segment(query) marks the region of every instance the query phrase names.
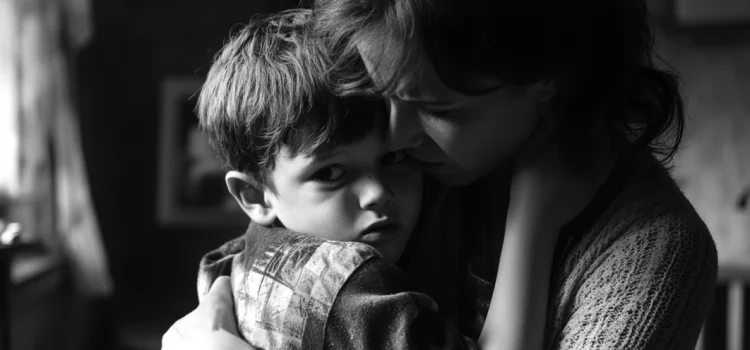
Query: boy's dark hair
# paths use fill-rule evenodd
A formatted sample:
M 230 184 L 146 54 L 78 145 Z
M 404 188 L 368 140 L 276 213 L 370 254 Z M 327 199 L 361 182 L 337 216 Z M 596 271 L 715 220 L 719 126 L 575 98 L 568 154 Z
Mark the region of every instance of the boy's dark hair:
M 273 189 L 273 184 L 268 181 L 268 174 L 273 169 L 275 156 L 286 145 L 293 155 L 310 154 L 322 145 L 334 146 L 358 141 L 373 131 L 376 108 L 384 108 L 382 101 L 360 97 L 339 98 L 334 95 L 328 77 L 332 58 L 322 40 L 308 35 L 311 11 L 298 9 L 267 15 L 257 16 L 235 33 L 216 56 L 200 93 L 196 110 L 201 127 L 226 167 L 249 174 L 262 185 Z
M 356 54 L 356 41 L 369 36 L 407 38 L 389 53 L 389 58 L 400 65 L 384 85 L 375 87 L 365 74 L 352 75 L 343 85 L 344 93 L 367 90 L 389 95 L 398 89 L 401 78 L 415 75 L 421 58 L 425 58 L 434 65 L 441 79 L 450 87 L 466 94 L 485 94 L 508 84 L 521 86 L 545 79 L 555 81 L 559 87 L 555 106 L 562 119 L 560 124 L 565 154 L 570 161 L 586 162 L 608 142 L 614 149 L 647 148 L 668 163 L 678 148 L 683 134 L 684 116 L 677 75 L 671 70 L 658 69 L 654 64 L 653 39 L 647 8 L 641 0 L 523 0 L 315 0 L 316 31 L 327 35 L 342 48 L 342 57 Z M 486 77 L 496 78 L 499 84 L 488 85 Z

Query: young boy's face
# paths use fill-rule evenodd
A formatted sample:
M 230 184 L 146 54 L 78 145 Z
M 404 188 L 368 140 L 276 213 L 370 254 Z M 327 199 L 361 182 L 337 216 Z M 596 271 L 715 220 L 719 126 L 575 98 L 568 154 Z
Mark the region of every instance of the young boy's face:
M 282 148 L 276 157 L 274 168 L 269 179 L 274 185 L 276 193 L 266 190 L 266 195 L 277 217 L 287 229 L 332 240 L 364 242 L 379 250 L 389 262 L 394 262 L 399 259 L 414 228 L 419 212 L 422 193 L 422 173 L 400 153 L 386 153 L 383 141 L 378 132 L 373 132 L 360 142 L 317 151 L 310 155 L 302 154 L 292 157 L 287 149 Z

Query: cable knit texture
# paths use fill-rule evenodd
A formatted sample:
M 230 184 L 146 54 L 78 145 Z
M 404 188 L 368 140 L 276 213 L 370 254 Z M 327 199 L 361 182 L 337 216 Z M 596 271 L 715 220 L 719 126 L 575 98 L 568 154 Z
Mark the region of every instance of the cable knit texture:
M 717 257 L 714 243 L 706 227 L 667 173 L 649 157 L 636 167 L 626 186 L 566 257 L 554 275 L 545 344 L 547 349 L 693 349 L 712 303 L 717 271 Z
M 711 307 L 717 275 L 717 254 L 713 240 L 705 225 L 664 168 L 649 155 L 640 154 L 621 160 L 605 186 L 607 194 L 599 193 L 586 210 L 590 214 L 583 225 L 568 228 L 566 233 L 577 236 L 567 248 L 562 232 L 558 248 L 559 258 L 553 266 L 545 334 L 545 349 L 694 349 L 702 325 Z M 474 312 L 464 324 L 474 318 L 473 335 L 481 330 L 495 283 L 487 272 L 496 270 L 487 266 L 493 262 L 481 252 L 473 256 L 469 275 L 468 292 Z M 486 232 L 480 232 L 476 239 L 487 246 Z

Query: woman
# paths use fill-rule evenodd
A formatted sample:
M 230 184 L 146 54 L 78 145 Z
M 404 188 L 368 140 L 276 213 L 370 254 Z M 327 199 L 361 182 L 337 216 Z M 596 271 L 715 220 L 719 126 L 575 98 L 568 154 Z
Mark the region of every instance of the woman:
M 489 296 L 522 295 L 539 288 L 550 289 L 543 343 L 546 349 L 675 349 L 693 348 L 711 304 L 716 276 L 716 250 L 705 226 L 669 176 L 667 165 L 679 146 L 684 121 L 683 108 L 674 74 L 656 68 L 652 60 L 652 35 L 645 6 L 640 0 L 595 1 L 389 0 L 317 0 L 318 31 L 333 38 L 345 52 L 362 55 L 368 74 L 342 78 L 343 93 L 377 92 L 390 99 L 389 147 L 406 151 L 440 182 L 461 187 L 462 226 L 467 230 L 453 238 L 470 248 L 459 263 L 469 268 L 469 287 L 461 294 L 469 296 L 480 321 L 495 308 L 523 315 L 524 311 L 501 301 L 488 306 Z M 181 342 L 175 334 L 188 329 L 195 337 L 211 336 L 212 325 L 200 320 L 206 316 L 232 323 L 216 314 L 231 314 L 230 303 L 204 303 L 164 335 L 173 345 Z M 494 284 L 537 260 L 552 267 L 551 279 L 539 278 L 526 285 Z M 514 215 L 545 224 L 547 237 L 514 237 L 504 221 Z M 490 333 L 528 338 L 523 332 L 538 319 L 509 324 L 488 318 L 483 328 Z M 211 298 L 221 297 L 227 286 L 220 284 Z

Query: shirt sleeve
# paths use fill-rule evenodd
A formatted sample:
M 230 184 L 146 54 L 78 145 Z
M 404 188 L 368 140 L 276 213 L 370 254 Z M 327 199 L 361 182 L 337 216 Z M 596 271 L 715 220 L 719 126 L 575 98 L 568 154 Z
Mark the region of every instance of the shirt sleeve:
M 574 293 L 572 305 L 562 314 L 558 315 L 558 321 L 562 320 L 562 326 L 548 349 L 693 349 L 712 302 L 717 272 L 717 258 L 715 246 L 709 233 L 702 223 L 691 224 L 668 217 L 659 222 L 639 228 L 622 236 L 596 255 L 600 261 L 592 261 L 588 271 L 582 272 L 583 276 L 570 291 Z
M 325 348 L 330 349 L 477 349 L 475 342 L 463 335 L 452 321 L 441 314 L 436 302 L 425 294 L 408 291 L 408 277 L 398 268 L 379 259 L 373 259 L 361 266 L 349 279 L 339 293 L 329 314 L 326 326 Z

